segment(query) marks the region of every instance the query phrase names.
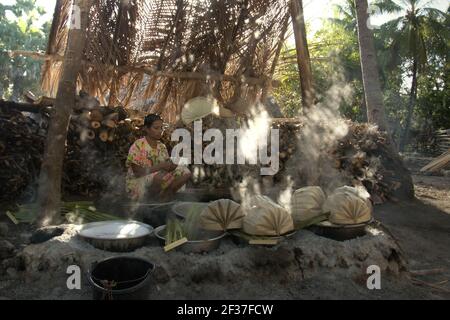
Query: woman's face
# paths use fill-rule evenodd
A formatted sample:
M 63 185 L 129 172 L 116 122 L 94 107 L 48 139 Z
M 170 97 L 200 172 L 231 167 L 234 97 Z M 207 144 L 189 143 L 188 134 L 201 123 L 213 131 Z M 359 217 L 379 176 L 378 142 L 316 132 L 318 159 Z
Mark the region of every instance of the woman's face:
M 151 138 L 156 140 L 160 140 L 162 138 L 163 132 L 163 121 L 159 120 L 158 120 L 154 122 L 151 127 L 147 127 L 146 130 L 147 136 Z

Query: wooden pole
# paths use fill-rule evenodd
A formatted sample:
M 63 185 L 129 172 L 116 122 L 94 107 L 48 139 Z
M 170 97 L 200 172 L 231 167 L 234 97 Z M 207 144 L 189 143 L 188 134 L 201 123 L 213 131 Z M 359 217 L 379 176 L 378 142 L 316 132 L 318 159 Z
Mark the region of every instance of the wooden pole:
M 51 117 L 39 182 L 38 201 L 38 206 L 40 214 L 37 223 L 40 226 L 44 226 L 59 222 L 58 220 L 60 211 L 61 193 L 61 182 L 63 166 L 63 161 L 65 153 L 65 145 L 70 117 L 72 111 L 75 105 L 76 89 L 76 85 L 85 45 L 86 41 L 86 30 L 88 19 L 88 13 L 93 0 L 73 0 L 74 9 L 72 15 L 72 22 L 68 36 L 68 43 L 63 64 L 62 75 L 59 82 L 58 90 L 53 113 Z
M 296 46 L 297 60 L 299 69 L 303 106 L 307 109 L 312 107 L 315 102 L 315 95 L 311 63 L 306 34 L 306 30 L 303 12 L 303 7 L 302 0 L 291 0 L 290 6 L 293 26 Z
M 181 72 L 157 71 L 154 66 L 148 65 L 136 67 L 132 66 L 116 66 L 108 64 L 96 64 L 83 60 L 82 63 L 83 67 L 102 68 L 102 70 L 122 72 L 123 73 L 143 73 L 155 77 L 164 77 L 185 80 L 201 80 L 224 81 L 238 83 L 242 83 L 250 85 L 263 85 L 270 81 L 272 87 L 278 87 L 281 83 L 277 80 L 273 80 L 269 77 L 262 77 L 258 78 L 252 77 L 238 77 L 230 75 L 214 73 L 209 74 L 200 72 Z M 34 59 L 41 60 L 63 61 L 65 57 L 55 54 L 50 55 L 37 52 L 18 50 L 8 52 L 10 56 L 26 56 Z

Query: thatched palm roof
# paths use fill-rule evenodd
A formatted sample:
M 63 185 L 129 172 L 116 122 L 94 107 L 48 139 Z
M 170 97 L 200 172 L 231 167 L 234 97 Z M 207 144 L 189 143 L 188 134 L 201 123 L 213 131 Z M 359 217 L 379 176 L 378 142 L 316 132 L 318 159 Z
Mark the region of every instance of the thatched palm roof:
M 286 32 L 289 19 L 287 0 L 98 0 L 94 0 L 87 32 L 87 44 L 84 55 L 84 63 L 79 76 L 80 87 L 110 105 L 129 105 L 136 96 L 143 99 L 153 97 L 155 101 L 152 111 L 166 113 L 172 120 L 186 100 L 201 94 L 212 94 L 222 103 L 232 109 L 242 103 L 242 97 L 254 100 L 268 84 L 273 74 L 275 61 Z M 47 55 L 64 55 L 67 39 L 67 27 L 70 14 L 70 0 L 57 0 Z M 61 64 L 60 60 L 47 61 L 44 67 L 43 88 L 52 95 L 56 93 Z

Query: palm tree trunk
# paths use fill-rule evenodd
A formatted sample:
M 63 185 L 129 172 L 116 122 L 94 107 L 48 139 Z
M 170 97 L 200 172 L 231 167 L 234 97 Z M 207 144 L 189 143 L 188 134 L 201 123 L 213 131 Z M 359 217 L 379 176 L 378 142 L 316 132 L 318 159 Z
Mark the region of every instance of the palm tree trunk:
M 313 78 L 311 65 L 311 61 L 308 47 L 304 17 L 302 0 L 291 0 L 291 14 L 292 18 L 297 54 L 297 58 L 299 69 L 303 106 L 307 109 L 313 107 L 315 100 L 315 95 Z
M 404 149 L 408 143 L 413 113 L 414 113 L 414 109 L 417 98 L 417 73 L 418 67 L 417 58 L 415 58 L 413 62 L 412 71 L 412 81 L 409 101 L 405 126 L 400 144 L 400 151 L 404 151 Z
M 387 131 L 388 129 L 384 108 L 378 68 L 372 30 L 368 28 L 369 17 L 367 0 L 355 0 L 356 11 L 357 15 L 357 22 L 361 64 L 363 83 L 365 95 L 368 121 L 377 124 L 380 130 Z
M 81 10 L 73 10 L 75 14 L 79 12 L 81 16 L 75 18 L 80 20 L 81 28 L 70 28 L 68 37 L 68 41 L 63 64 L 62 76 L 59 82 L 58 90 L 47 138 L 45 151 L 39 180 L 38 205 L 40 215 L 37 222 L 39 226 L 45 226 L 57 222 L 60 210 L 61 192 L 61 182 L 66 139 L 71 112 L 75 106 L 76 86 L 79 70 L 82 60 L 86 39 L 86 29 L 89 9 L 93 0 L 74 0 L 74 7 L 77 6 Z
M 355 0 L 357 19 L 358 33 L 362 73 L 366 104 L 368 121 L 377 124 L 380 130 L 388 132 L 388 127 L 385 115 L 384 107 L 377 62 L 372 31 L 368 27 L 368 5 L 367 0 Z M 393 193 L 394 196 L 401 199 L 410 199 L 414 197 L 414 188 L 410 172 L 404 165 L 393 142 L 392 137 L 388 134 L 388 138 L 385 145 L 387 154 L 381 160 L 385 168 L 394 174 L 389 178 L 390 182 L 399 186 Z

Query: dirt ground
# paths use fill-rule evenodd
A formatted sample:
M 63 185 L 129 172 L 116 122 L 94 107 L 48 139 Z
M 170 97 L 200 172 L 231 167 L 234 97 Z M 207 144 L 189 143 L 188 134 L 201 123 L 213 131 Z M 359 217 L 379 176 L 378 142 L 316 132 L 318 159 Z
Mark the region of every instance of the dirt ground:
M 435 207 L 444 212 L 450 214 L 450 176 L 446 177 L 436 176 L 412 176 L 415 184 L 415 191 L 416 197 L 424 203 L 428 204 Z
M 400 249 L 399 254 L 405 259 L 407 272 L 392 272 L 392 267 L 386 266 L 382 274 L 382 290 L 369 291 L 365 285 L 365 278 L 362 272 L 354 272 L 355 265 L 351 263 L 344 268 L 330 257 L 345 256 L 346 245 L 328 239 L 314 240 L 325 248 L 321 258 L 325 268 L 317 269 L 306 276 L 302 267 L 302 263 L 298 264 L 298 252 L 308 252 L 308 246 L 313 239 L 312 234 L 306 231 L 301 233 L 297 238 L 276 248 L 262 249 L 258 252 L 245 248 L 236 248 L 228 239 L 218 252 L 206 257 L 192 257 L 177 253 L 173 257 L 179 267 L 169 267 L 174 261 L 166 260 L 161 254 L 162 265 L 167 267 L 159 273 L 156 287 L 149 298 L 154 299 L 332 299 L 450 299 L 450 178 L 443 176 L 431 176 L 419 175 L 412 167 L 417 199 L 408 202 L 388 203 L 375 207 L 375 218 L 381 222 Z M 12 269 L 0 275 L 0 299 L 91 299 L 91 288 L 85 284 L 82 291 L 70 292 L 59 284 L 65 284 L 66 275 L 60 270 L 54 273 L 43 272 L 41 278 L 22 278 Z M 20 250 L 26 247 L 31 231 L 25 226 L 13 226 L 5 217 L 0 215 L 0 221 L 8 222 L 9 231 L 6 238 Z M 360 248 L 371 239 L 362 238 L 348 244 Z M 155 249 L 143 249 L 140 253 L 144 256 L 155 257 Z M 372 255 L 379 256 L 378 251 L 385 252 L 384 246 L 374 245 Z M 248 278 L 235 278 L 244 269 Z M 182 274 L 185 269 L 193 274 L 189 278 Z M 272 260 L 255 258 L 273 256 Z

